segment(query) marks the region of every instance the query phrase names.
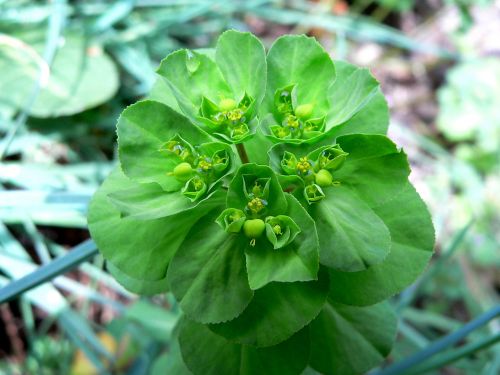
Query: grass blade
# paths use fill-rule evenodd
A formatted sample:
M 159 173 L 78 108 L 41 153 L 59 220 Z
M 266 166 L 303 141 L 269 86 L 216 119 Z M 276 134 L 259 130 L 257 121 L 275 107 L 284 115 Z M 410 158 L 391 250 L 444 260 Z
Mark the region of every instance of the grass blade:
M 97 254 L 98 251 L 94 242 L 89 239 L 75 247 L 66 255 L 53 261 L 46 265 L 42 266 L 32 273 L 26 276 L 12 282 L 8 285 L 0 290 L 0 303 L 3 303 L 15 298 L 24 292 L 33 288 L 63 273 L 78 266 L 79 264 L 88 260 Z
M 466 324 L 458 330 L 436 341 L 421 351 L 409 357 L 386 368 L 376 372 L 372 375 L 393 375 L 400 374 L 419 365 L 424 361 L 428 359 L 461 340 L 470 333 L 479 328 L 500 315 L 500 305 L 497 305 L 472 321 Z

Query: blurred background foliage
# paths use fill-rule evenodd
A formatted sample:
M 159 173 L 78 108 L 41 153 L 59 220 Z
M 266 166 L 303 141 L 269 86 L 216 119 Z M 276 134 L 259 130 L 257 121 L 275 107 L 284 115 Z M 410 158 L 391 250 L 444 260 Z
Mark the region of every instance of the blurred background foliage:
M 253 31 L 268 44 L 283 33 L 305 33 L 317 37 L 333 57 L 369 67 L 381 83 L 392 112 L 390 136 L 407 151 L 413 167 L 412 180 L 429 206 L 437 231 L 436 255 L 423 278 L 393 301 L 400 318 L 398 341 L 387 362 L 396 365 L 379 370 L 378 374 L 475 374 L 495 375 L 500 373 L 500 325 L 498 308 L 500 272 L 500 0 L 178 0 L 50 1 L 0 0 L 0 289 L 0 301 L 10 300 L 0 305 L 0 374 L 182 374 L 185 369 L 173 368 L 171 358 L 179 353 L 171 343 L 179 311 L 170 295 L 142 299 L 125 291 L 108 273 L 86 230 L 86 207 L 93 193 L 115 161 L 115 122 L 124 107 L 146 95 L 155 83 L 155 68 L 163 57 L 175 49 L 209 47 L 223 30 L 230 28 Z

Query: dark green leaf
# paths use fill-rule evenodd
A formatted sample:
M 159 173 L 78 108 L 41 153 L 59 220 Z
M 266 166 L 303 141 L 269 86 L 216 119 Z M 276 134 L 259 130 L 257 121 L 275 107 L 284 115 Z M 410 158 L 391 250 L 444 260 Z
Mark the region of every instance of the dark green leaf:
M 320 244 L 320 262 L 329 267 L 336 269 L 350 272 L 363 270 L 383 261 L 390 251 L 391 241 L 389 231 L 384 223 L 368 205 L 352 190 L 344 186 L 325 188 L 325 198 L 319 202 L 310 205 L 309 212 L 316 223 Z
M 256 291 L 254 297 L 244 312 L 234 320 L 224 323 L 209 326 L 211 330 L 233 342 L 261 347 L 272 346 L 284 341 L 304 327 L 315 318 L 324 305 L 328 291 L 328 278 L 325 272 L 320 271 L 318 281 L 288 283 L 274 282 Z
M 220 212 L 216 210 L 213 215 L 205 217 L 193 228 L 172 260 L 168 273 L 168 282 L 174 294 L 179 301 L 184 312 L 194 320 L 204 323 L 219 323 L 236 317 L 245 309 L 252 298 L 253 293 L 249 287 L 245 267 L 244 249 L 248 243 L 248 239 L 238 234 L 229 234 L 222 230 L 214 220 Z
M 363 374 L 381 362 L 390 352 L 396 335 L 397 319 L 388 302 L 366 307 L 353 307 L 329 301 L 319 315 L 310 325 L 311 343 L 311 356 L 310 363 L 313 368 L 325 375 L 356 375 Z
M 263 374 L 270 375 L 299 375 L 306 366 L 309 356 L 309 337 L 307 327 L 292 336 L 287 340 L 277 345 L 264 348 L 257 348 L 250 346 L 233 343 L 214 333 L 205 326 L 185 319 L 181 324 L 179 339 L 182 355 L 187 365 L 195 375 L 259 375 Z
M 391 251 L 384 262 L 361 272 L 353 272 L 330 271 L 331 285 L 332 285 L 330 294 L 333 300 L 341 303 L 361 306 L 374 304 L 387 298 L 401 291 L 415 280 L 426 266 L 432 254 L 434 243 L 434 230 L 430 216 L 423 202 L 413 187 L 408 183 L 403 191 L 391 200 L 378 207 L 374 208 L 375 213 L 382 219 L 390 231 L 392 242 Z

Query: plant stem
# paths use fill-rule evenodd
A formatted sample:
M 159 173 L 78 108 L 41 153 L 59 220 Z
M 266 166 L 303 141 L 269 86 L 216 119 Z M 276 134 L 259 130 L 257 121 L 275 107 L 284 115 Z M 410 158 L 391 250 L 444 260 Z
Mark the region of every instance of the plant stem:
M 241 142 L 240 144 L 236 144 L 236 146 L 240 159 L 243 164 L 249 163 L 248 155 L 247 154 L 244 146 Z

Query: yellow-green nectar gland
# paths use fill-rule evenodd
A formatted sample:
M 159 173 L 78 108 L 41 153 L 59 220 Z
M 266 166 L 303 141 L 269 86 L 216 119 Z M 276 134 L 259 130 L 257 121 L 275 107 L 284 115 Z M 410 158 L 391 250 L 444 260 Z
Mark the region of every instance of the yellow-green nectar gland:
M 301 157 L 297 163 L 296 168 L 299 173 L 299 174 L 306 175 L 311 169 L 311 165 L 308 160 L 307 157 Z
M 263 200 L 259 198 L 253 198 L 247 205 L 247 206 L 249 210 L 252 214 L 257 214 L 264 209 L 265 206 Z
M 277 224 L 273 226 L 273 231 L 278 237 L 278 235 L 282 235 L 282 229 L 280 225 L 278 224 Z
M 260 184 L 256 181 L 252 189 L 252 193 L 254 197 L 260 197 L 262 194 L 262 189 Z

